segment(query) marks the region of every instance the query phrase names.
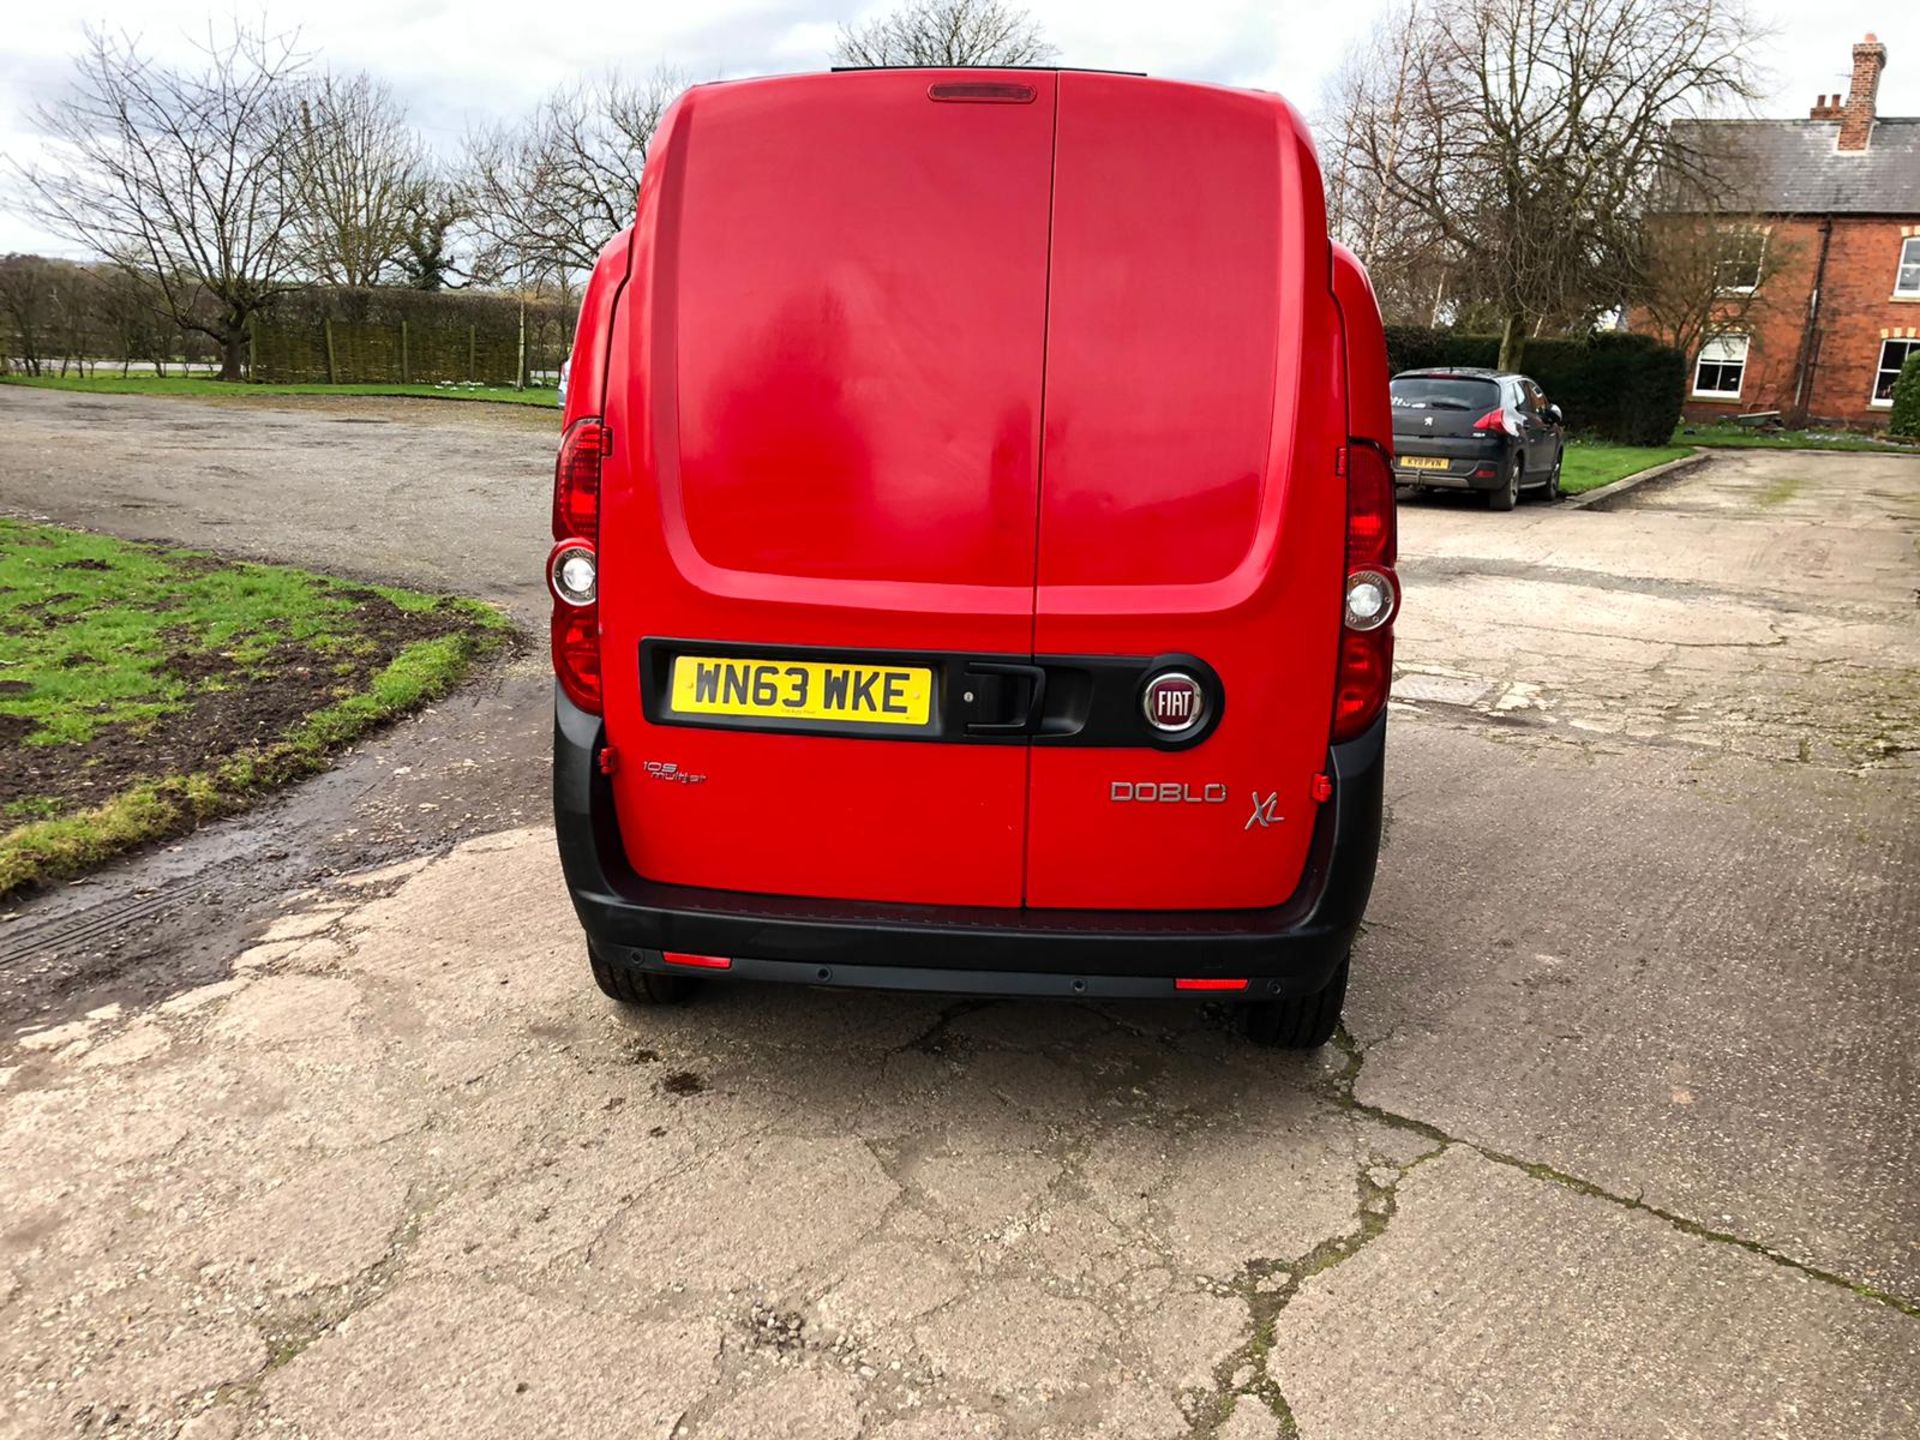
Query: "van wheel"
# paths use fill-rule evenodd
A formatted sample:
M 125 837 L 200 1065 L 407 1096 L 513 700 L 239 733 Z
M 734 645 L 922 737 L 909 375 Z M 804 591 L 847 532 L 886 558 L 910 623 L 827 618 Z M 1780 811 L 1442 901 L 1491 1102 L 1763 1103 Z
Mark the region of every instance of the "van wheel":
M 1344 957 L 1326 985 L 1316 993 L 1279 1000 L 1247 1003 L 1239 1006 L 1238 1023 L 1243 1034 L 1253 1043 L 1274 1048 L 1315 1049 L 1327 1043 L 1334 1034 L 1340 1019 L 1349 973 L 1349 959 Z
M 588 951 L 591 971 L 598 986 L 605 995 L 623 1003 L 637 1005 L 673 1004 L 683 1002 L 693 993 L 694 985 L 690 978 L 647 971 L 606 958 L 589 942 Z
M 1497 490 L 1485 492 L 1487 506 L 1491 511 L 1502 512 L 1512 511 L 1517 504 L 1523 472 L 1523 457 L 1516 453 L 1505 477 L 1505 483 Z

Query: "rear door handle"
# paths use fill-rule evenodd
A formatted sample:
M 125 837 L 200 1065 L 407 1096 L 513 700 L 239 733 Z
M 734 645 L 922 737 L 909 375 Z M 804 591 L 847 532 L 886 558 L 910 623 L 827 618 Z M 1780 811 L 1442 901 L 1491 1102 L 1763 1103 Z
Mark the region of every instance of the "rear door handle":
M 968 722 L 966 729 L 970 735 L 1012 735 L 1033 733 L 1037 729 L 1044 706 L 1046 686 L 1046 670 L 1038 665 L 1013 662 L 977 661 L 967 664 L 965 674 L 1004 677 L 1028 682 L 1026 702 L 1019 717 L 1010 720 Z

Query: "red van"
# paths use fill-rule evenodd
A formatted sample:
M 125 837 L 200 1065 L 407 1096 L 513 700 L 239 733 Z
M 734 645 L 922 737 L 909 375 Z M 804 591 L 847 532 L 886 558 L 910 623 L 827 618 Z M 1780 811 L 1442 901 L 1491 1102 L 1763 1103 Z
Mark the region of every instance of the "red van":
M 1104 72 L 886 69 L 697 86 L 660 123 L 630 229 L 607 249 L 589 285 L 573 354 L 554 504 L 555 819 L 564 869 L 601 988 L 628 1002 L 677 1000 L 698 977 L 1023 996 L 1211 998 L 1239 1001 L 1247 1033 L 1270 1044 L 1317 1046 L 1333 1034 L 1378 851 L 1392 618 L 1398 605 L 1388 372 L 1378 307 L 1360 265 L 1329 239 L 1314 148 L 1299 115 L 1278 97 Z

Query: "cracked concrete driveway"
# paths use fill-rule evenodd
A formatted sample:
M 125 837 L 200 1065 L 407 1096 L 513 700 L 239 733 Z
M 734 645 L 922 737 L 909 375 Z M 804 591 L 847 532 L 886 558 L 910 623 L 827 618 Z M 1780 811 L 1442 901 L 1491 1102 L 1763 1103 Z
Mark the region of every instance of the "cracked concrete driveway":
M 528 821 L 428 842 L 397 866 L 320 878 L 200 969 L 156 970 L 152 998 L 44 1012 L 0 1054 L 0 1435 L 918 1437 L 1908 1436 L 1920 1432 L 1920 1092 L 1911 1037 L 1920 1018 L 1920 861 L 1910 729 L 1920 696 L 1920 460 L 1755 454 L 1723 459 L 1608 512 L 1530 508 L 1506 517 L 1415 501 L 1403 511 L 1407 603 L 1387 845 L 1340 1043 L 1309 1059 L 1250 1050 L 1209 1009 L 1025 1004 L 717 987 L 688 1007 L 627 1014 L 592 990 L 545 827 Z M 69 894 L 33 901 L 14 922 L 52 944 L 85 913 Z M 244 845 L 243 821 L 192 840 L 195 845 Z

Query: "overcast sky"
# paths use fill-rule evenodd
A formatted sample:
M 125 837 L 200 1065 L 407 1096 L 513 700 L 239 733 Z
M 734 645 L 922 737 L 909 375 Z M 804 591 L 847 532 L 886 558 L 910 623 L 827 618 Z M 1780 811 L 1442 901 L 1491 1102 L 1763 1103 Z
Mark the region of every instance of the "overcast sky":
M 469 124 L 519 111 L 556 83 L 617 64 L 637 72 L 666 61 L 701 79 L 824 67 L 839 22 L 892 8 L 866 0 L 565 0 L 542 4 L 480 0 L 279 0 L 265 12 L 275 29 L 298 27 L 305 46 L 336 69 L 365 69 L 392 84 L 436 147 L 451 151 Z M 1312 114 L 1325 79 L 1347 47 L 1368 30 L 1390 0 L 1036 0 L 1029 6 L 1067 64 L 1133 70 L 1279 91 Z M 1773 83 L 1762 115 L 1803 116 L 1817 92 L 1846 89 L 1851 44 L 1873 29 L 1891 51 L 1880 97 L 1881 114 L 1920 115 L 1920 3 L 1903 0 L 1751 0 L 1780 34 L 1755 45 Z M 0 152 L 23 157 L 33 153 L 32 105 L 59 97 L 87 22 L 133 31 L 162 58 L 190 58 L 190 34 L 206 32 L 207 0 L 11 0 L 0 34 Z M 0 210 L 0 249 L 77 255 L 75 248 Z

